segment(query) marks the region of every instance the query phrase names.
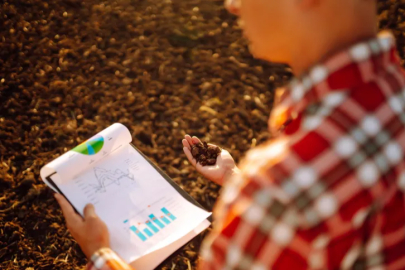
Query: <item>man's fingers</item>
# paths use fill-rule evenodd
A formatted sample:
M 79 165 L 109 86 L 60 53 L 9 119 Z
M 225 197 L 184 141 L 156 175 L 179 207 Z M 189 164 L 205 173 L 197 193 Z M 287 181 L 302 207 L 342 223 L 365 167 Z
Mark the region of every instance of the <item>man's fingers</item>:
M 186 134 L 188 135 L 185 135 L 185 138 L 191 147 L 193 144 L 194 144 L 192 139 L 190 135 Z
M 61 208 L 67 224 L 75 224 L 79 222 L 82 222 L 82 218 L 77 214 L 69 202 L 61 195 L 57 193 L 54 194 L 55 198 L 59 204 Z
M 202 143 L 199 138 L 195 136 L 191 137 L 191 136 L 187 134 L 186 136 L 185 134 L 185 139 L 186 139 L 190 146 L 196 144 Z
M 190 149 L 186 147 L 184 147 L 183 150 L 186 155 L 186 156 L 190 163 L 194 166 L 196 166 L 196 161 L 192 155 Z
M 94 206 L 91 204 L 87 204 L 85 207 L 83 213 L 84 211 L 84 217 L 85 221 L 90 218 L 97 218 L 97 214 L 96 214 Z
M 189 150 L 191 147 L 187 140 L 185 139 L 182 140 L 183 147 L 187 147 Z
M 194 136 L 192 138 L 193 143 L 195 144 L 202 143 L 198 137 Z

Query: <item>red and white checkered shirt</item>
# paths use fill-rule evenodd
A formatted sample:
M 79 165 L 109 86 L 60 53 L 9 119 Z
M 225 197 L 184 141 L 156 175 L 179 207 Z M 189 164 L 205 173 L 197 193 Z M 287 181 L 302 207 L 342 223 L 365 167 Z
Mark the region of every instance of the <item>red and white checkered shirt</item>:
M 200 269 L 286 269 L 290 270 L 309 269 L 405 269 L 405 162 L 403 157 L 405 152 L 405 74 L 401 67 L 396 52 L 393 37 L 382 33 L 378 38 L 357 44 L 314 67 L 304 76 L 294 81 L 280 98 L 280 103 L 274 108 L 270 121 L 271 130 L 279 133 L 275 139 L 250 151 L 241 164 L 242 173 L 227 182 L 214 211 L 215 222 L 213 231 L 203 243 Z M 99 256 L 93 256 L 93 262 L 101 261 Z
M 304 76 L 292 82 L 273 111 L 270 123 L 273 131 L 283 129 L 276 139 L 248 152 L 241 166 L 242 174 L 227 183 L 214 212 L 215 223 L 213 232 L 203 244 L 201 269 L 294 269 L 405 269 L 405 164 L 403 156 L 405 151 L 405 76 L 397 57 L 393 37 L 382 33 L 378 38 L 357 44 L 314 67 Z

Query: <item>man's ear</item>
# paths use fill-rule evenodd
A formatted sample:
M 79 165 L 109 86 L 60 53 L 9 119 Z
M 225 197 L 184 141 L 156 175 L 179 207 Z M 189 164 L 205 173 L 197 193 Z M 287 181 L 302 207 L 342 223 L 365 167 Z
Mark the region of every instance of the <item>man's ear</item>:
M 312 8 L 320 5 L 321 1 L 324 1 L 322 0 L 297 0 L 298 4 L 299 4 L 300 8 L 305 9 Z M 335 1 L 337 0 L 333 0 Z

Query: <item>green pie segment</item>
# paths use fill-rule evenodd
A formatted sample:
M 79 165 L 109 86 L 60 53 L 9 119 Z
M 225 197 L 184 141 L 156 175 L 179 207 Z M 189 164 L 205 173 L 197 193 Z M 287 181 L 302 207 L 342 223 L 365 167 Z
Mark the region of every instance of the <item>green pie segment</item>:
M 73 149 L 71 150 L 85 155 L 94 155 L 98 153 L 102 148 L 104 144 L 104 138 L 100 136 L 100 137 L 93 138 L 79 145 Z

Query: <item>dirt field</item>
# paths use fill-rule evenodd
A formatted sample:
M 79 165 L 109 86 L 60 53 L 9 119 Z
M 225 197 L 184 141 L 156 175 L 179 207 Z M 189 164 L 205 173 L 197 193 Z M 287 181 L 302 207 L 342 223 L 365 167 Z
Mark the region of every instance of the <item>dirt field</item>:
M 186 161 L 182 150 L 181 139 L 187 132 L 226 148 L 238 161 L 246 150 L 268 139 L 267 120 L 272 104 L 272 94 L 275 87 L 287 82 L 291 75 L 289 68 L 281 65 L 270 65 L 254 59 L 250 56 L 235 19 L 224 10 L 222 0 L 118 0 L 114 1 L 88 0 L 36 0 L 16 1 L 6 0 L 0 7 L 0 159 L 0 269 L 36 270 L 41 269 L 82 269 L 87 261 L 78 246 L 67 231 L 60 211 L 50 191 L 39 178 L 39 169 L 46 163 L 114 122 L 122 122 L 133 132 L 133 143 L 152 159 L 201 204 L 211 211 L 218 192 L 218 186 L 200 177 Z M 393 1 L 381 0 L 379 5 L 380 27 L 392 29 L 397 38 L 400 55 L 404 58 L 405 5 L 402 0 Z M 194 269 L 203 235 L 198 237 L 164 263 L 160 269 Z

